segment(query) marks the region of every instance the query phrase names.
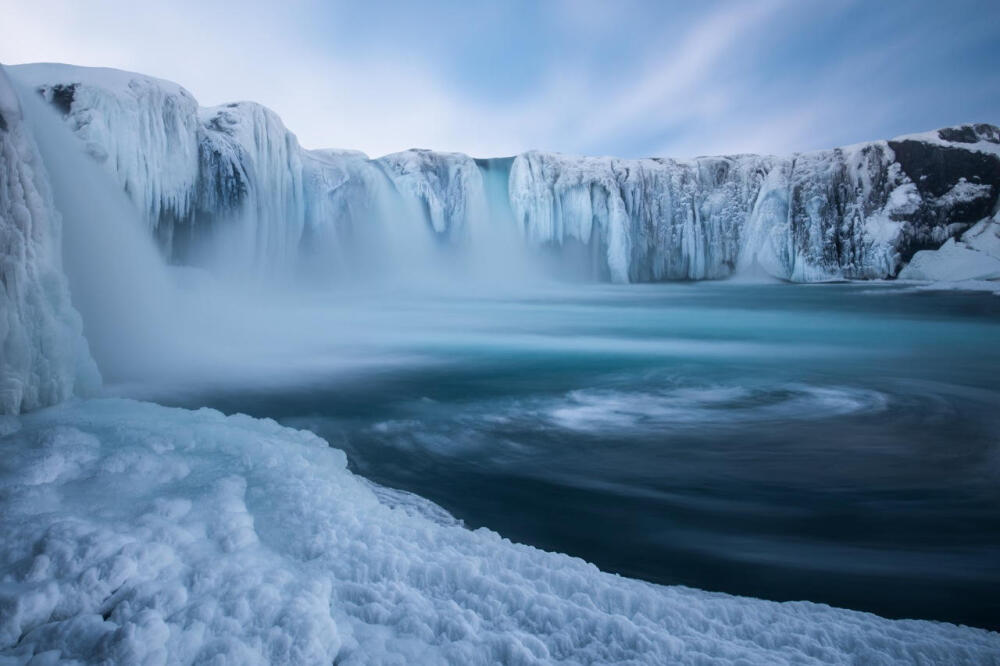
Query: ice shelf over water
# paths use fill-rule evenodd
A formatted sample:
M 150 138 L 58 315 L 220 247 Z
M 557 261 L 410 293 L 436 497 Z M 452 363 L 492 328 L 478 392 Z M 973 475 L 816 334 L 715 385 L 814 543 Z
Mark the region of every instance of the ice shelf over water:
M 0 663 L 52 663 L 58 659 L 116 663 L 515 664 L 556 663 L 872 663 L 989 664 L 1000 660 L 1000 634 L 928 621 L 895 621 L 807 602 L 777 603 L 640 582 L 604 573 L 581 560 L 512 543 L 487 529 L 468 530 L 422 500 L 380 491 L 345 468 L 345 455 L 311 433 L 244 416 L 227 417 L 213 410 L 186 411 L 120 399 L 70 403 L 0 422 L 0 587 Z
M 356 153 L 304 150 L 272 111 L 248 102 L 200 110 L 189 93 L 175 84 L 126 72 L 47 64 L 10 67 L 15 77 L 40 92 L 64 113 L 66 122 L 128 190 L 172 261 L 199 263 L 195 248 L 214 238 L 233 264 L 274 271 L 293 271 L 307 253 L 329 270 L 351 272 L 349 246 L 358 228 L 379 227 L 376 237 L 409 236 L 416 229 L 439 244 L 474 244 L 490 225 L 510 225 L 526 247 L 582 257 L 584 275 L 620 282 L 723 278 L 746 271 L 798 282 L 894 277 L 917 251 L 935 249 L 995 212 L 1000 192 L 1000 129 L 983 123 L 786 157 L 747 155 L 696 158 L 691 160 L 590 158 L 531 152 L 506 160 L 474 160 L 463 154 L 413 150 L 370 160 Z M 501 198 L 491 183 L 499 174 L 508 183 Z

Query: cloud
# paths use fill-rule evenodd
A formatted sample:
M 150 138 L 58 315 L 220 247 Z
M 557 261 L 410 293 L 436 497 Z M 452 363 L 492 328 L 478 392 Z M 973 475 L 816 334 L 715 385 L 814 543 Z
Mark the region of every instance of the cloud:
M 937 6 L 917 3 L 907 9 L 872 3 L 831 3 L 820 6 L 786 2 L 681 4 L 630 2 L 508 3 L 486 7 L 443 3 L 419 7 L 374 2 L 366 4 L 249 2 L 235 11 L 231 3 L 186 0 L 169 4 L 108 0 L 88 3 L 40 0 L 7 6 L 0 27 L 0 62 L 58 61 L 138 71 L 182 83 L 205 105 L 250 98 L 274 109 L 305 146 L 358 148 L 374 156 L 415 146 L 466 152 L 478 156 L 507 155 L 533 148 L 573 153 L 679 156 L 738 151 L 781 152 L 819 148 L 970 119 L 995 121 L 998 106 L 1000 54 L 990 48 L 1000 30 L 982 16 L 983 6 L 952 21 L 949 33 L 940 30 Z

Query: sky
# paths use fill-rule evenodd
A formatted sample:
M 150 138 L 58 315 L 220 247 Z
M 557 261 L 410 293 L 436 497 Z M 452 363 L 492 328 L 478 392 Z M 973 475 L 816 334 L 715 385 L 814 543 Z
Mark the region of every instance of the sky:
M 787 0 L 675 2 L 652 0 L 353 1 L 223 2 L 207 0 L 154 3 L 113 0 L 0 0 L 0 63 L 63 62 L 136 71 L 181 83 L 205 106 L 243 100 L 257 101 L 275 110 L 306 148 L 354 148 L 375 156 L 415 147 L 499 157 L 532 149 L 591 155 L 691 157 L 695 155 L 751 152 L 779 154 L 827 148 L 967 122 L 1000 123 L 1000 5 L 999 1 Z

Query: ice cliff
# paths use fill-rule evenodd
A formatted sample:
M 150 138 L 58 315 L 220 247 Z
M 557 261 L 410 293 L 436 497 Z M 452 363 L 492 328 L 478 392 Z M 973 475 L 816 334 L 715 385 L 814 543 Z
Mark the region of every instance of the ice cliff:
M 528 249 L 580 258 L 584 275 L 621 282 L 714 279 L 748 271 L 799 282 L 894 277 L 917 251 L 937 248 L 995 212 L 1000 192 L 1000 130 L 990 125 L 968 125 L 894 139 L 784 157 L 748 155 L 696 158 L 692 160 L 589 158 L 530 152 L 506 160 L 476 160 L 461 154 L 414 150 L 370 160 L 353 152 L 305 151 L 271 111 L 250 102 L 200 110 L 189 93 L 176 85 L 136 74 L 59 65 L 26 65 L 11 69 L 61 110 L 76 133 L 119 180 L 146 215 L 165 252 L 173 261 L 199 261 L 192 248 L 221 247 L 233 263 L 278 271 L 294 271 L 305 253 L 342 268 L 357 230 L 376 225 L 383 237 L 419 230 L 437 244 L 458 245 L 476 241 L 492 225 L 509 225 Z
M 0 66 L 0 414 L 9 414 L 54 404 L 70 396 L 75 389 L 84 390 L 100 381 L 81 332 L 81 319 L 71 304 L 67 283 L 62 271 L 61 248 L 61 218 L 54 208 L 47 176 L 30 129 L 22 113 L 17 95 L 4 70 Z

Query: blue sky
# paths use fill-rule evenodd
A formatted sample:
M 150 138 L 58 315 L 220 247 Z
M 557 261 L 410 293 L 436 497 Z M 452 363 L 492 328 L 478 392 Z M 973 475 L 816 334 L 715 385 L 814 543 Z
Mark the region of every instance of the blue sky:
M 971 121 L 1000 122 L 1000 2 L 806 1 L 702 2 L 559 0 L 487 2 L 201 2 L 143 3 L 93 0 L 86 2 L 11 2 L 0 14 L 0 63 L 54 61 L 135 70 L 182 83 L 205 105 L 248 99 L 273 107 L 307 147 L 357 148 L 374 156 L 415 146 L 460 151 L 478 156 L 505 155 L 533 148 L 569 153 L 636 157 L 751 152 L 783 153 L 829 147 Z

